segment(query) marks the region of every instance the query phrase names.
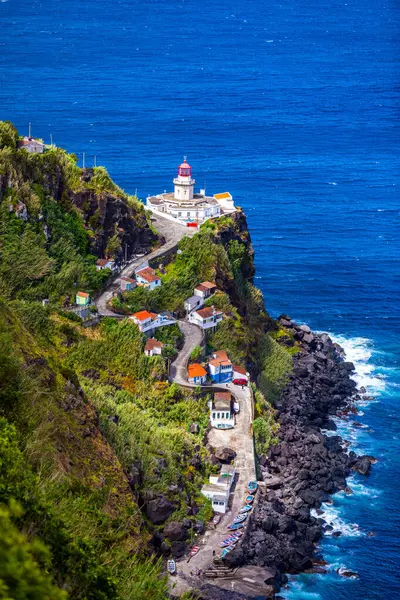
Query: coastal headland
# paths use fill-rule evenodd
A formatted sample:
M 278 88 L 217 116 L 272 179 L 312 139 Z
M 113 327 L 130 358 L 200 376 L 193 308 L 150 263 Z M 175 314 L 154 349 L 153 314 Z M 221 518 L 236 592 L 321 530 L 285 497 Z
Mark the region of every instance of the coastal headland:
M 21 139 L 11 123 L 0 123 L 1 353 L 1 436 L 7 465 L 0 477 L 0 497 L 9 534 L 21 536 L 29 554 L 36 557 L 32 531 L 48 553 L 46 572 L 35 558 L 34 567 L 43 578 L 42 597 L 88 599 L 87 590 L 102 588 L 103 599 L 159 599 L 188 593 L 209 600 L 276 596 L 284 593 L 290 573 L 324 572 L 325 565 L 317 545 L 323 535 L 339 536 L 341 532 L 324 522 L 321 508 L 339 489 L 351 493 L 346 480 L 352 470 L 367 476 L 374 458 L 356 455 L 336 433 L 333 417 L 355 415 L 361 393 L 352 379 L 354 367 L 327 334 L 314 334 L 307 325 L 298 325 L 285 314 L 274 320 L 267 312 L 261 292 L 254 284 L 254 252 L 245 213 L 239 206 L 219 207 L 217 217 L 198 222 L 174 223 L 161 214 L 150 213 L 136 197 L 129 196 L 112 181 L 103 167 L 79 169 L 75 157 L 58 148 Z M 228 528 L 245 507 L 241 539 L 229 539 L 229 549 L 222 553 Z M 252 508 L 246 505 L 249 480 L 259 482 Z M 173 559 L 176 573 L 168 578 L 166 566 Z M 219 508 L 221 521 L 213 520 Z

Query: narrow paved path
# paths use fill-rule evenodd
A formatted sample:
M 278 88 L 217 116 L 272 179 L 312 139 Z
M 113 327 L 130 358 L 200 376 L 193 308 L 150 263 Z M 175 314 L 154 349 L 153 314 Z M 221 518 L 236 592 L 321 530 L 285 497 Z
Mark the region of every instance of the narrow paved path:
M 121 317 L 107 308 L 107 304 L 112 298 L 115 292 L 119 289 L 122 275 L 130 277 L 138 266 L 145 262 L 157 257 L 172 248 L 185 236 L 193 236 L 198 229 L 190 228 L 162 217 L 163 216 L 153 214 L 151 218 L 154 225 L 157 230 L 165 239 L 166 243 L 162 246 L 144 256 L 135 258 L 128 263 L 124 268 L 98 297 L 96 300 L 97 309 L 100 316 L 104 316 Z
M 179 595 L 186 591 L 195 589 L 200 583 L 200 579 L 190 573 L 206 570 L 213 560 L 213 550 L 220 554 L 219 542 L 228 537 L 227 527 L 244 504 L 245 497 L 247 493 L 247 484 L 250 479 L 255 479 L 255 462 L 252 429 L 253 414 L 251 389 L 247 387 L 243 388 L 230 384 L 214 384 L 200 387 L 205 390 L 215 391 L 220 390 L 229 391 L 239 403 L 240 411 L 236 418 L 236 426 L 230 430 L 211 429 L 207 440 L 214 449 L 231 448 L 236 452 L 235 465 L 237 475 L 235 484 L 230 497 L 230 510 L 224 515 L 216 528 L 207 531 L 197 543 L 200 547 L 199 552 L 187 562 L 187 556 L 177 562 L 177 573 L 174 577 L 170 577 L 171 591 L 173 595 Z M 178 324 L 184 336 L 184 344 L 177 357 L 171 366 L 170 380 L 186 387 L 198 387 L 194 384 L 189 384 L 187 380 L 187 366 L 191 353 L 195 346 L 201 345 L 203 338 L 203 332 L 199 327 L 186 321 L 181 320 Z M 216 580 L 207 580 L 208 585 L 219 585 Z
M 184 336 L 184 344 L 177 357 L 171 365 L 170 374 L 170 380 L 183 386 L 197 387 L 195 384 L 189 384 L 187 378 L 187 367 L 191 353 L 196 346 L 201 346 L 203 341 L 203 332 L 201 328 L 185 320 L 181 320 L 177 323 Z

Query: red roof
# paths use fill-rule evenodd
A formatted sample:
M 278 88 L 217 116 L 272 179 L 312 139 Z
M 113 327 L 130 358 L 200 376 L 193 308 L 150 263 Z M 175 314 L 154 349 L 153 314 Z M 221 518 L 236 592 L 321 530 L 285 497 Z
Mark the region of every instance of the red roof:
M 136 281 L 137 280 L 124 276 L 122 276 L 121 279 L 122 280 L 129 283 L 135 283 Z
M 231 399 L 231 393 L 229 392 L 216 392 L 214 395 L 214 400 L 217 401 L 221 401 L 219 400 L 226 401 L 230 401 Z
M 148 267 L 145 268 L 137 272 L 136 275 L 140 277 L 146 281 L 150 283 L 156 281 L 160 279 L 155 273 L 155 272 L 152 268 Z
M 239 373 L 243 375 L 245 375 L 247 374 L 246 370 L 242 367 L 237 365 L 233 365 L 233 371 Z
M 81 291 L 77 292 L 77 296 L 85 298 L 88 298 L 89 296 L 89 294 L 84 292 L 79 292 Z
M 206 375 L 206 370 L 199 364 L 197 363 L 188 366 L 188 374 L 189 378 L 200 377 Z
M 135 313 L 131 315 L 133 316 L 131 317 L 135 318 L 140 321 L 144 321 L 151 318 L 155 318 L 153 317 L 158 315 L 154 315 L 154 313 L 151 313 L 145 310 Z
M 150 351 L 154 349 L 154 348 L 158 348 L 162 349 L 163 347 L 163 343 L 153 338 L 150 338 L 146 340 L 145 351 Z
M 187 163 L 186 158 L 185 158 L 182 164 L 179 165 L 179 168 L 187 169 L 191 169 L 193 167 Z
M 205 319 L 213 316 L 222 314 L 222 312 L 218 310 L 213 306 L 209 307 L 206 307 L 202 309 L 195 311 L 197 315 L 198 315 L 203 319 Z
M 222 350 L 221 351 L 215 352 L 214 351 L 215 358 L 210 360 L 209 359 L 209 364 L 213 366 L 228 366 L 232 364 L 226 352 Z
M 198 290 L 204 292 L 208 290 L 211 290 L 216 288 L 216 284 L 215 283 L 207 282 L 207 281 L 200 284 L 195 287 L 195 290 Z
M 19 144 L 22 145 L 28 145 L 32 143 L 32 142 L 38 144 L 42 146 L 44 146 L 44 143 L 39 141 L 34 138 L 25 136 L 22 140 L 19 141 Z
M 227 351 L 221 350 L 213 353 L 216 359 L 223 360 L 229 360 L 228 356 L 226 352 Z
M 105 266 L 109 261 L 108 259 L 99 259 L 96 261 L 96 265 L 101 266 Z

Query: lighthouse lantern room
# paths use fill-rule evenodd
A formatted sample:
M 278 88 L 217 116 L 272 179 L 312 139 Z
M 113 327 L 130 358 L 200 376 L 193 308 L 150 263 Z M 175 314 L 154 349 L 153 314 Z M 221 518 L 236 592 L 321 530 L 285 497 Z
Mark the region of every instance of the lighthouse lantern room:
M 195 180 L 192 177 L 192 168 L 187 162 L 185 156 L 183 163 L 179 165 L 178 170 L 178 176 L 173 180 L 174 186 L 174 196 L 176 200 L 185 201 L 189 200 L 193 200 Z

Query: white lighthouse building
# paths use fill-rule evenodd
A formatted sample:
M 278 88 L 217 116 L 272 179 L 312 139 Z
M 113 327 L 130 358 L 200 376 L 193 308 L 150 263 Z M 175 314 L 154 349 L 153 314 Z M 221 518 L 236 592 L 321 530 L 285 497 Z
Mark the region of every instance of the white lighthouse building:
M 166 216 L 183 223 L 187 223 L 192 222 L 201 224 L 208 219 L 217 217 L 234 212 L 235 208 L 232 197 L 228 192 L 226 192 L 212 196 L 206 196 L 205 190 L 201 190 L 197 194 L 194 189 L 195 180 L 192 176 L 192 168 L 187 162 L 185 157 L 184 161 L 178 168 L 178 175 L 173 179 L 174 187 L 174 192 L 155 195 L 147 197 L 146 207 L 156 213 L 162 213 Z

